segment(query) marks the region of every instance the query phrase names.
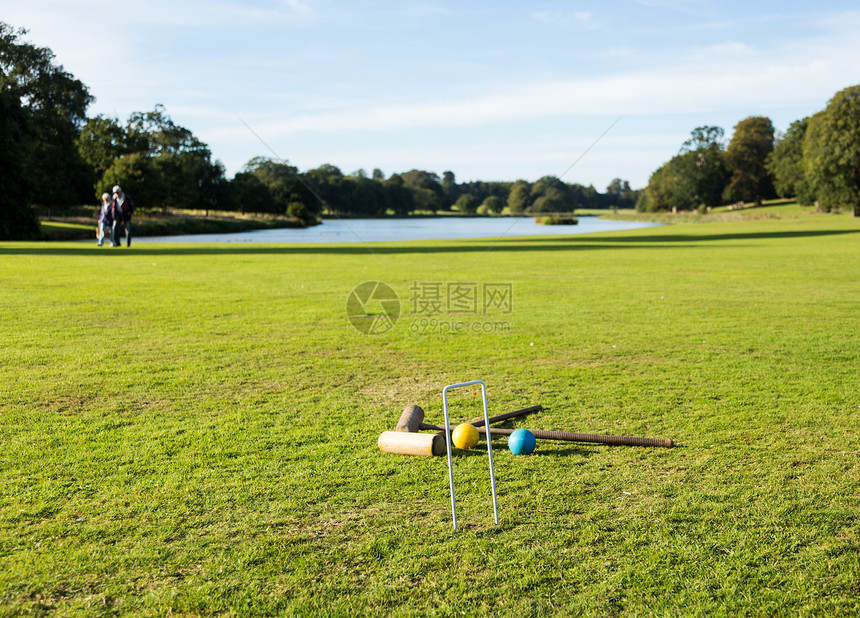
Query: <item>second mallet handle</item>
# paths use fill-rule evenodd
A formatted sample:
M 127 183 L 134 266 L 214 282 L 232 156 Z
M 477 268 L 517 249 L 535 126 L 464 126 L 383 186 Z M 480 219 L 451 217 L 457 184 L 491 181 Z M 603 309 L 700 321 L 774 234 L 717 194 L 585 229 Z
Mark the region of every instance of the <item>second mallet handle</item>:
M 537 412 L 543 410 L 542 405 L 536 405 L 521 409 L 488 418 L 490 423 L 494 423 L 501 422 L 508 419 L 524 415 L 533 412 Z M 480 428 L 484 425 L 484 417 L 482 416 L 470 420 L 468 423 Z M 440 425 L 438 429 L 444 429 Z
M 543 410 L 542 406 L 539 404 L 488 418 L 490 423 L 500 422 L 530 413 Z M 440 432 L 440 435 L 444 435 L 444 427 L 440 425 L 434 425 L 421 422 L 418 426 L 418 430 L 436 430 Z M 471 424 L 479 429 L 483 427 L 484 423 L 484 416 L 471 419 L 467 424 Z

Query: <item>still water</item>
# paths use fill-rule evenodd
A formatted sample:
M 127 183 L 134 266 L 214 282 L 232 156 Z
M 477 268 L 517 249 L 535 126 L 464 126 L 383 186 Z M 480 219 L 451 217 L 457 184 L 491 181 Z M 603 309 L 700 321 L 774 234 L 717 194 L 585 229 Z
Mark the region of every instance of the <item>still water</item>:
M 511 217 L 490 218 L 482 217 L 444 217 L 389 219 L 325 219 L 321 225 L 303 229 L 276 229 L 224 234 L 206 234 L 177 236 L 135 237 L 135 242 L 197 242 L 272 243 L 344 243 L 504 237 L 547 235 L 564 235 L 626 230 L 661 225 L 656 223 L 602 220 L 592 216 L 581 216 L 578 225 L 537 225 L 532 217 L 515 218 Z

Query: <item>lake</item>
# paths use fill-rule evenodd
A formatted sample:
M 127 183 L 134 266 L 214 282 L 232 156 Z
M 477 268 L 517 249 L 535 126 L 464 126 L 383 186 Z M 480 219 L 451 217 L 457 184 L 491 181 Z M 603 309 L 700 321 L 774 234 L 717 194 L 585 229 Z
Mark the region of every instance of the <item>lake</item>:
M 661 224 L 648 222 L 611 221 L 589 216 L 580 216 L 578 225 L 538 225 L 532 217 L 425 217 L 390 219 L 325 219 L 321 225 L 303 229 L 275 229 L 223 234 L 207 234 L 149 237 L 135 237 L 134 242 L 287 243 L 344 243 L 479 238 L 549 235 L 566 235 L 625 230 L 656 226 Z

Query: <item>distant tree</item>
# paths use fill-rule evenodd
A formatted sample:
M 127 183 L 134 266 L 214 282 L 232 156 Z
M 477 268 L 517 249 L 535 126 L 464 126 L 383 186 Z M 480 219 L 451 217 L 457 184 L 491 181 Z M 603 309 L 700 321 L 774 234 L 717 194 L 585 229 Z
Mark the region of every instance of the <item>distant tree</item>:
M 16 98 L 30 117 L 33 135 L 30 164 L 26 172 L 32 180 L 34 202 L 41 205 L 64 207 L 90 201 L 93 173 L 81 159 L 76 143 L 80 128 L 86 117 L 86 109 L 93 100 L 86 86 L 54 62 L 55 56 L 50 49 L 37 47 L 22 40 L 28 31 L 15 28 L 0 21 L 0 90 Z
M 296 219 L 304 226 L 315 224 L 317 222 L 316 217 L 303 202 L 292 202 L 287 206 L 286 213 L 287 215 Z
M 855 217 L 860 216 L 860 84 L 838 92 L 830 101 L 825 109 L 810 118 L 804 144 L 804 153 L 810 181 L 817 200 L 827 208 L 841 207 L 850 208 Z
M 330 175 L 343 179 L 339 169 L 332 166 L 324 166 L 312 172 L 311 177 L 307 179 L 299 173 L 298 168 L 292 165 L 287 161 L 281 161 L 266 157 L 254 157 L 244 166 L 243 171 L 254 174 L 266 187 L 270 195 L 270 206 L 265 212 L 285 213 L 289 204 L 299 202 L 303 203 L 311 214 L 315 215 L 319 213 L 321 204 L 309 187 L 309 183 L 316 181 L 326 184 Z
M 351 211 L 347 193 L 344 189 L 345 177 L 339 168 L 330 164 L 325 164 L 305 172 L 304 176 L 311 188 L 327 210 L 333 213 L 345 214 Z
M 272 212 L 272 198 L 268 187 L 253 172 L 242 171 L 235 174 L 231 182 L 231 188 L 234 206 L 241 212 L 252 212 L 259 213 Z
M 424 213 L 430 212 L 435 213 L 446 210 L 443 198 L 438 193 L 426 188 L 410 188 L 412 193 L 415 206 L 415 210 Z
M 218 162 L 211 161 L 208 149 L 204 151 L 188 152 L 175 156 L 163 155 L 152 159 L 160 172 L 167 191 L 167 200 L 164 205 L 176 208 L 209 210 L 214 207 L 214 195 L 219 179 L 223 178 L 223 166 Z
M 691 137 L 682 144 L 681 153 L 706 149 L 723 150 L 725 146 L 723 141 L 724 137 L 724 130 L 718 126 L 701 126 L 691 130 Z
M 726 192 L 729 199 L 733 201 L 753 201 L 759 205 L 763 200 L 775 196 L 772 179 L 766 165 L 767 159 L 774 147 L 774 128 L 770 119 L 766 117 L 749 117 L 739 122 L 734 128 L 734 133 L 726 151 L 727 166 L 731 175 Z
M 490 195 L 484 199 L 484 200 L 478 208 L 478 212 L 481 214 L 498 214 L 503 210 L 504 204 L 501 198 L 494 195 Z
M 414 193 L 415 207 L 417 210 L 434 212 L 445 210 L 448 205 L 445 199 L 445 195 L 438 176 L 434 173 L 420 170 L 411 170 L 402 174 L 401 175 L 404 185 L 412 189 Z
M 604 208 L 609 201 L 617 202 L 619 200 L 613 198 L 608 194 L 600 194 L 593 185 L 585 186 L 578 183 L 572 183 L 567 185 L 577 208 Z
M 476 197 L 469 193 L 466 193 L 461 195 L 453 205 L 453 210 L 468 213 L 473 213 L 477 210 L 479 203 Z
M 692 210 L 698 207 L 693 179 L 690 173 L 690 161 L 695 157 L 695 153 L 686 153 L 674 157 L 651 174 L 647 187 L 642 191 L 636 205 L 637 210 L 643 212 L 675 211 Z
M 636 194 L 630 187 L 629 181 L 618 178 L 614 178 L 609 184 L 606 189 L 605 199 L 597 206 L 602 207 L 606 206 L 620 208 L 634 208 L 636 201 Z M 582 195 L 578 200 L 583 206 L 593 208 L 587 195 Z
M 799 203 L 807 205 L 813 204 L 815 199 L 806 176 L 803 149 L 804 140 L 806 135 L 809 121 L 808 117 L 792 123 L 784 134 L 778 136 L 772 152 L 768 157 L 766 165 L 769 172 L 774 177 L 774 188 L 779 197 L 796 197 Z
M 572 212 L 577 206 L 575 195 L 569 186 L 555 176 L 544 176 L 533 184 L 531 190 L 531 212 Z
M 349 213 L 373 216 L 384 215 L 389 207 L 388 196 L 382 183 L 366 178 L 348 177 L 344 179 L 342 188 L 346 195 L 344 196 L 349 205 Z
M 175 123 L 168 115 L 165 108 L 162 104 L 157 104 L 151 112 L 135 112 L 129 118 L 126 131 L 127 135 L 127 150 L 134 152 L 144 151 L 152 156 L 167 155 L 177 156 L 190 153 L 210 154 L 208 146 L 193 135 L 190 130 Z
M 380 181 L 384 181 L 385 179 L 385 175 L 383 171 L 382 170 L 378 168 L 374 168 L 372 175 L 373 180 Z
M 676 164 L 678 171 L 690 177 L 693 194 L 692 202 L 695 208 L 701 205 L 712 207 L 722 203 L 724 193 L 729 177 L 723 140 L 724 130 L 717 126 L 700 126 L 691 131 L 691 137 L 684 142 L 679 153 L 680 157 Z
M 620 178 L 614 178 L 607 187 L 606 192 L 609 194 L 620 196 L 627 192 L 631 190 L 629 182 Z
M 112 165 L 106 170 L 96 187 L 98 195 L 105 192 L 110 193 L 114 185 L 119 185 L 131 196 L 137 209 L 153 209 L 166 207 L 168 198 L 168 187 L 164 184 L 162 173 L 158 168 L 153 159 L 143 152 L 137 152 L 122 156 L 114 161 Z
M 460 196 L 459 188 L 456 182 L 456 178 L 454 173 L 450 171 L 444 171 L 442 177 L 441 186 L 445 200 L 448 205 L 454 205 Z
M 531 207 L 530 212 L 538 213 L 555 212 L 563 212 L 572 211 L 569 200 L 565 191 L 556 186 L 550 186 L 545 189 L 535 200 Z
M 435 191 L 441 192 L 441 186 L 439 177 L 436 173 L 414 169 L 401 174 L 403 180 L 406 185 L 415 188 L 426 188 Z
M 415 201 L 413 191 L 406 186 L 401 175 L 394 173 L 386 180 L 384 184 L 387 200 L 390 209 L 397 215 L 402 216 L 415 211 Z
M 217 161 L 204 161 L 198 169 L 196 177 L 197 183 L 196 190 L 194 194 L 194 207 L 205 210 L 207 215 L 209 210 L 225 210 L 230 209 L 232 196 L 229 189 L 229 183 L 225 177 L 225 169 L 222 163 Z
M 484 181 L 479 181 L 457 184 L 457 195 L 468 193 L 472 194 L 481 204 L 487 197 L 494 196 L 499 197 L 503 202 L 507 202 L 513 184 L 508 182 Z
M 125 130 L 118 120 L 100 115 L 93 118 L 89 118 L 83 126 L 77 140 L 77 147 L 83 161 L 92 168 L 96 179 L 100 179 L 117 158 L 130 152 L 127 147 Z
M 0 240 L 25 240 L 35 238 L 39 235 L 39 224 L 35 211 L 29 206 L 32 193 L 31 178 L 28 171 L 32 154 L 32 129 L 29 115 L 21 106 L 19 99 L 8 92 L 0 90 Z
M 526 180 L 517 180 L 511 188 L 507 200 L 508 209 L 510 214 L 523 214 L 531 205 L 531 186 Z

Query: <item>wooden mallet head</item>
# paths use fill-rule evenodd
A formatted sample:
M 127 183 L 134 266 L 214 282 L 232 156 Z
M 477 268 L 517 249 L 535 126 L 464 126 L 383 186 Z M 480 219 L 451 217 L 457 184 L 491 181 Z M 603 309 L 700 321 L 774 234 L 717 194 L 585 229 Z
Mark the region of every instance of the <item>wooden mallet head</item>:
M 407 405 L 403 411 L 394 431 L 386 431 L 381 434 L 378 440 L 378 447 L 381 451 L 402 454 L 433 456 L 439 456 L 446 453 L 446 446 L 443 432 L 431 434 L 421 434 L 419 430 L 424 418 L 424 410 L 418 405 Z
M 421 427 L 420 426 L 424 419 L 425 413 L 421 407 L 416 405 L 407 405 L 404 409 L 394 431 L 417 433 Z

